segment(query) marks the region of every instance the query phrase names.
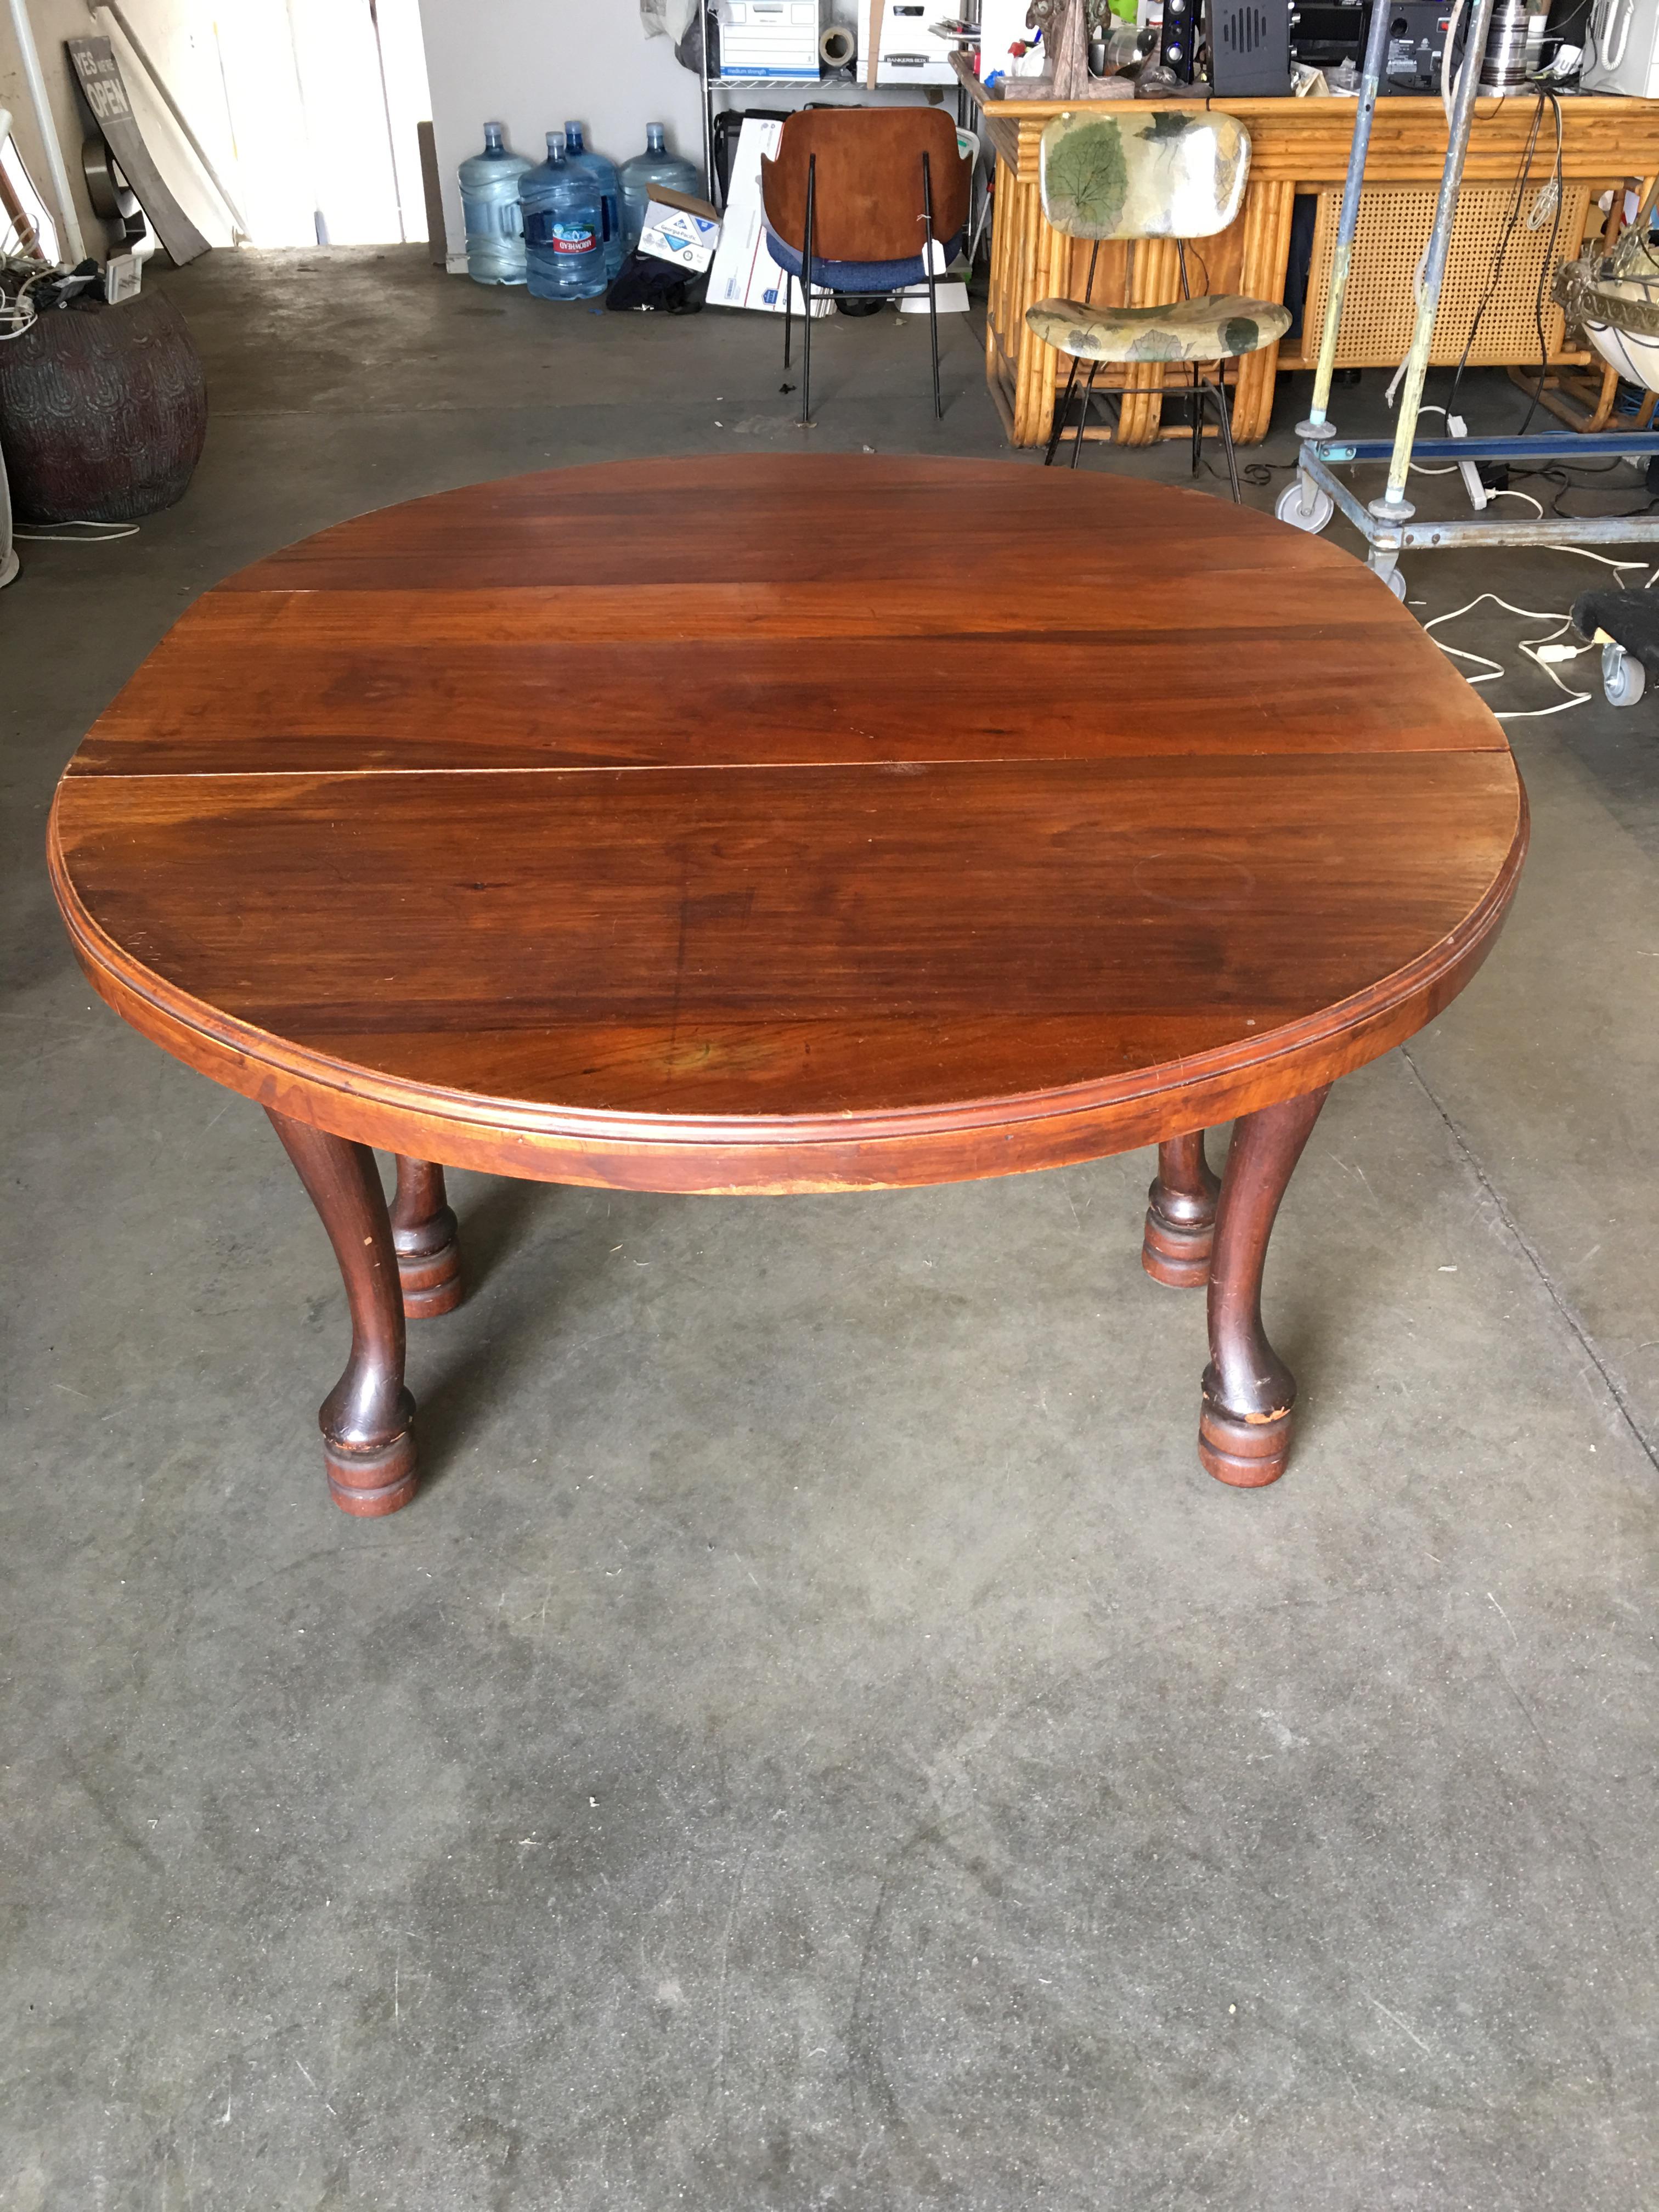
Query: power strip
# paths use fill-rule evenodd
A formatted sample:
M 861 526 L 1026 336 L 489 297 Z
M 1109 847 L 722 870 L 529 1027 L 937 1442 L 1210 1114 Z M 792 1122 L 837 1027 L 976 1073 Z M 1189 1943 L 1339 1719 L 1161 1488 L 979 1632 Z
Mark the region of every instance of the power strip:
M 1469 459 L 1456 463 L 1473 507 L 1477 513 L 1482 511 L 1488 502 L 1488 490 L 1481 479 L 1477 465 Z M 1446 418 L 1449 434 L 1461 440 L 1468 436 L 1467 425 L 1463 417 L 1449 414 Z

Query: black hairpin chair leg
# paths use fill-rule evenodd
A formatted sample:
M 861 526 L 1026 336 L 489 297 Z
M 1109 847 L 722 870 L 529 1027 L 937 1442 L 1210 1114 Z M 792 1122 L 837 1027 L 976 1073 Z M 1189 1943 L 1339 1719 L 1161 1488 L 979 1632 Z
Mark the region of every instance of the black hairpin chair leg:
M 804 250 L 801 275 L 804 321 L 802 399 L 800 422 L 803 428 L 810 426 L 811 337 L 812 313 L 811 285 L 814 236 L 816 155 L 809 156 L 804 238 Z
M 1213 386 L 1207 386 L 1215 400 L 1220 432 L 1228 471 L 1232 499 L 1235 504 L 1242 504 L 1242 494 L 1231 424 L 1231 414 L 1224 374 Z
M 943 412 L 939 373 L 936 283 L 933 264 L 934 232 L 929 156 L 924 149 L 921 157 L 924 210 L 924 264 L 928 293 L 933 404 L 936 419 L 942 419 Z
M 1064 392 L 1054 409 L 1043 464 L 1045 467 L 1053 465 L 1062 436 L 1066 420 L 1069 412 L 1078 375 L 1079 356 L 1073 356 Z
M 1084 445 L 1084 433 L 1088 419 L 1090 404 L 1095 379 L 1100 364 L 1098 361 L 1091 361 L 1084 388 L 1070 465 L 1073 471 L 1078 467 Z
M 1202 452 L 1203 422 L 1206 394 L 1200 388 L 1201 382 L 1198 362 L 1192 363 L 1190 409 L 1191 421 L 1191 453 L 1190 472 L 1194 477 L 1199 473 Z
M 1044 466 L 1051 465 L 1054 460 L 1076 386 L 1079 357 L 1074 355 L 1070 357 L 1070 366 L 1064 395 L 1054 414 L 1048 443 L 1045 453 Z M 1091 249 L 1083 302 L 1085 307 L 1091 304 L 1101 243 L 1097 239 Z

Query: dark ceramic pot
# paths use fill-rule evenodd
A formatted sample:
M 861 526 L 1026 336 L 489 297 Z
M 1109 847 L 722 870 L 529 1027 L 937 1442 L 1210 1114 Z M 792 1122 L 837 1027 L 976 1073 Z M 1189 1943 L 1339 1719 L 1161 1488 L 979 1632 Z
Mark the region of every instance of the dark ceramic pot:
M 0 345 L 0 441 L 19 521 L 131 520 L 167 507 L 182 497 L 203 448 L 208 419 L 201 361 L 184 319 L 164 295 L 152 291 L 117 307 L 91 306 L 47 309 L 22 337 Z

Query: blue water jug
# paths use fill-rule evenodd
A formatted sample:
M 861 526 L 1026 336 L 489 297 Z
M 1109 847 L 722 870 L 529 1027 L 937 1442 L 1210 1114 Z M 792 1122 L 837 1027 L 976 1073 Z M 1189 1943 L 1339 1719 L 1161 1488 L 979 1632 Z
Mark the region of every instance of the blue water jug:
M 581 125 L 577 121 L 568 121 L 565 127 L 567 160 L 574 169 L 586 169 L 593 178 L 600 194 L 603 219 L 603 240 L 607 282 L 612 281 L 620 270 L 626 255 L 623 238 L 618 172 L 606 157 L 586 149 Z
M 653 186 L 659 185 L 688 196 L 701 197 L 702 190 L 702 174 L 690 161 L 673 155 L 666 150 L 664 125 L 659 122 L 648 123 L 647 150 L 621 165 L 620 174 L 624 251 L 630 252 L 638 243 Z
M 502 124 L 492 121 L 484 125 L 484 151 L 459 164 L 459 176 L 465 222 L 468 272 L 478 283 L 516 284 L 526 282 L 526 265 L 519 194 L 520 179 L 533 166 L 528 160 L 505 149 Z
M 564 132 L 547 133 L 548 161 L 526 173 L 520 182 L 529 290 L 536 297 L 554 300 L 590 298 L 607 289 L 603 240 L 603 211 L 599 190 L 589 173 L 575 169 L 567 159 Z

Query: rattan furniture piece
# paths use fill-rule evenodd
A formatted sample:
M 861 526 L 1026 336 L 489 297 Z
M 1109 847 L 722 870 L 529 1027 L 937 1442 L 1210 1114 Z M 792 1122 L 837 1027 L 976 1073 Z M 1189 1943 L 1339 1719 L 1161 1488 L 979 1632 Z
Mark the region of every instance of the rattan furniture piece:
M 1242 205 L 1230 227 L 1191 251 L 1194 289 L 1284 301 L 1297 198 L 1316 202 L 1309 292 L 1301 330 L 1224 366 L 1236 442 L 1255 443 L 1267 434 L 1277 371 L 1313 368 L 1353 125 L 1353 102 L 1333 98 L 1135 103 L 1137 110 L 1235 115 L 1251 136 L 1250 175 Z M 1044 297 L 1081 297 L 1091 244 L 1055 232 L 1041 208 L 1042 132 L 1060 112 L 1104 112 L 1121 106 L 1000 99 L 959 70 L 976 126 L 995 151 L 994 215 L 987 319 L 987 382 L 1013 444 L 1045 447 L 1066 371 L 1063 360 L 1026 326 L 1026 310 Z M 1412 270 L 1426 240 L 1448 143 L 1445 120 L 1437 100 L 1389 96 L 1377 102 L 1338 367 L 1397 367 L 1409 337 Z M 1432 360 L 1455 363 L 1467 337 L 1513 197 L 1516 174 L 1531 132 L 1531 99 L 1478 101 Z M 1576 258 L 1585 227 L 1600 225 L 1597 196 L 1659 173 L 1659 102 L 1598 95 L 1562 100 L 1562 215 L 1554 251 L 1559 261 Z M 1549 249 L 1551 224 L 1517 225 L 1471 360 L 1537 372 L 1536 282 Z M 1122 394 L 1117 424 L 1086 434 L 1134 445 L 1189 433 L 1163 422 L 1163 396 L 1188 385 L 1186 366 L 1154 362 L 1103 368 L 1097 386 Z M 1121 244 L 1102 246 L 1095 301 L 1148 306 L 1179 300 L 1182 283 L 1175 240 L 1138 245 L 1132 270 Z M 1550 301 L 1546 281 L 1543 323 L 1553 371 L 1593 362 Z M 1553 173 L 1554 134 L 1548 125 L 1539 135 L 1529 173 L 1534 191 Z M 1377 302 L 1376 319 L 1354 310 L 1362 298 Z

